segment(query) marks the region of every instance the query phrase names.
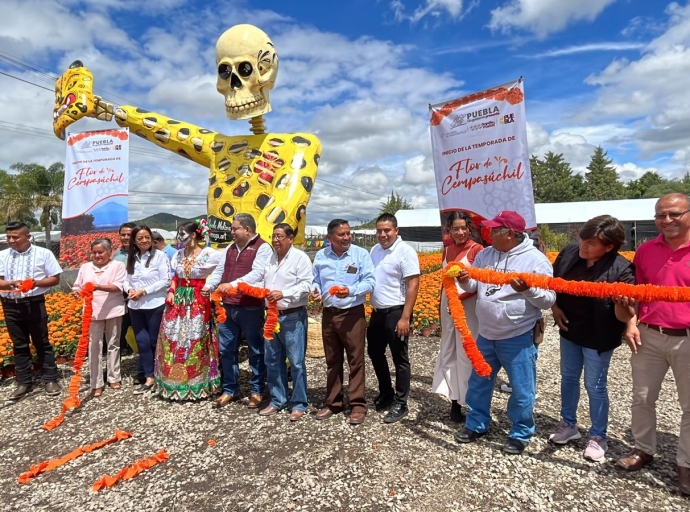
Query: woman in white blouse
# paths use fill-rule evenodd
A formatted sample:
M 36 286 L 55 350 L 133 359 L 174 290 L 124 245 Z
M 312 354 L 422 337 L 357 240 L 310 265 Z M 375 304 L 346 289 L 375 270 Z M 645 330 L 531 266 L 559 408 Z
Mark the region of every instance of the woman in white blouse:
M 147 226 L 139 225 L 132 230 L 127 265 L 127 273 L 124 284 L 124 290 L 128 295 L 129 313 L 139 352 L 139 368 L 147 380 L 133 392 L 141 395 L 151 390 L 154 384 L 154 360 L 167 291 L 170 285 L 170 263 L 164 252 L 156 250 L 152 242 L 152 232 Z

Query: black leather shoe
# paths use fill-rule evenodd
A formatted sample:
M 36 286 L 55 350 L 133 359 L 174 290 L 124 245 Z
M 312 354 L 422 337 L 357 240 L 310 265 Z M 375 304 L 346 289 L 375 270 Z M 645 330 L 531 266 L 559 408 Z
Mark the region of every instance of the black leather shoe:
M 403 418 L 408 415 L 408 409 L 407 405 L 398 403 L 394 403 L 384 418 L 383 422 L 388 424 L 397 422 Z
M 32 387 L 27 385 L 18 385 L 8 398 L 10 400 L 17 400 L 23 397 L 32 391 Z
M 456 423 L 461 423 L 465 420 L 465 416 L 462 410 L 461 406 L 457 401 L 453 400 L 450 413 L 450 420 Z
M 379 393 L 374 400 L 373 404 L 377 412 L 378 411 L 383 410 L 392 404 L 394 400 L 395 396 L 394 394 L 387 394 Z
M 461 443 L 470 443 L 475 441 L 481 437 L 485 435 L 485 432 L 477 432 L 465 427 L 460 430 L 455 434 L 455 438 L 456 442 Z
M 60 395 L 61 391 L 61 389 L 57 382 L 48 382 L 45 386 L 45 391 L 47 395 L 51 396 L 55 396 Z
M 503 448 L 503 452 L 507 454 L 516 455 L 522 454 L 527 445 L 528 444 L 516 439 L 509 438 L 506 442 Z
M 138 375 L 133 378 L 133 384 L 134 386 L 138 386 L 144 384 L 145 384 L 146 380 L 145 376 L 142 375 Z

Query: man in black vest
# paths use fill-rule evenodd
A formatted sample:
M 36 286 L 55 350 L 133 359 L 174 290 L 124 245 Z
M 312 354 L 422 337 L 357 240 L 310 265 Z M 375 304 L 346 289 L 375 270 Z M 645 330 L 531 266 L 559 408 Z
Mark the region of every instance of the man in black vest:
M 239 380 L 239 350 L 240 332 L 244 333 L 248 345 L 249 363 L 251 370 L 249 408 L 257 408 L 262 401 L 266 380 L 266 367 L 264 361 L 263 325 L 264 321 L 264 300 L 238 294 L 224 299 L 227 320 L 219 326 L 219 338 L 223 393 L 213 404 L 213 408 L 219 408 L 240 399 Z M 222 293 L 242 282 L 252 285 L 262 283 L 265 270 L 272 253 L 271 246 L 256 233 L 256 222 L 250 214 L 241 213 L 233 216 L 232 231 L 234 243 L 227 248 L 219 264 L 208 279 L 202 294 L 206 296 L 216 288 Z

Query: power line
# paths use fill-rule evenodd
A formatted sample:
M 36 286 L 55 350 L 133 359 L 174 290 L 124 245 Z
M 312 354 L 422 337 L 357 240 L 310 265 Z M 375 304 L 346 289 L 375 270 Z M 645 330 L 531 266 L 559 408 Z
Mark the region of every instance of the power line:
M 34 83 L 15 76 L 4 72 L 0 71 L 0 75 L 1 74 L 6 76 L 20 81 L 49 91 L 54 94 L 54 89 L 51 89 L 39 84 Z

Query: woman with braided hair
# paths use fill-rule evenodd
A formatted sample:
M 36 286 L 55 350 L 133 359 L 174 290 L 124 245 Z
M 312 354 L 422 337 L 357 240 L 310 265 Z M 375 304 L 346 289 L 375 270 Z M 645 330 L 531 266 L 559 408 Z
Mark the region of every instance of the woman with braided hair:
M 210 300 L 201 296 L 199 292 L 204 287 L 206 279 L 219 263 L 221 254 L 208 246 L 200 247 L 206 231 L 205 221 L 189 222 L 179 226 L 177 240 L 183 247 L 172 257 L 171 264 L 174 270 L 174 276 L 167 297 L 155 360 L 154 389 L 160 396 L 172 400 L 190 400 L 208 397 L 220 391 L 220 379 L 218 341 L 212 321 L 212 306 Z

